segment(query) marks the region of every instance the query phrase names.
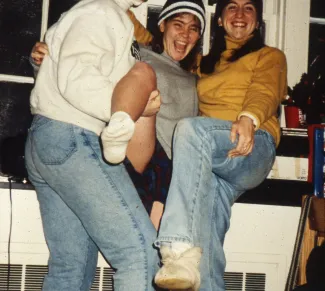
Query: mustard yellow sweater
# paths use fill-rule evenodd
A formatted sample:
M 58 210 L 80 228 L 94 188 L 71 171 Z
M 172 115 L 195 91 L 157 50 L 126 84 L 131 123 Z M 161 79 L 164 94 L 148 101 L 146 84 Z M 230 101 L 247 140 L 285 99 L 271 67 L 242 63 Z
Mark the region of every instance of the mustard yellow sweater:
M 232 63 L 227 61 L 234 49 L 237 49 L 245 43 L 242 41 L 237 41 L 226 37 L 226 49 L 222 54 L 220 62 L 216 64 L 214 73 L 205 76 L 198 73 L 201 77 L 198 82 L 197 89 L 198 89 L 200 114 L 204 116 L 233 121 L 237 120 L 241 114 L 247 114 L 255 117 L 257 124 L 256 129 L 260 128 L 269 132 L 274 138 L 277 146 L 280 140 L 280 126 L 278 120 L 277 113 L 278 107 L 287 94 L 287 68 L 285 54 L 276 48 L 266 46 L 259 50 L 249 54 Z
M 134 26 L 134 36 L 138 42 L 145 45 L 149 45 L 152 39 L 152 36 L 150 32 L 140 23 L 131 10 L 128 10 L 127 13 Z

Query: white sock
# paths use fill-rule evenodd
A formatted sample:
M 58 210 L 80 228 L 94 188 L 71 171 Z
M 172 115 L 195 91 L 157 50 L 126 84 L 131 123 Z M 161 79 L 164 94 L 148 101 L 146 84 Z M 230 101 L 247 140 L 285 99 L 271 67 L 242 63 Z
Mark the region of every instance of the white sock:
M 188 243 L 180 242 L 162 242 L 161 245 L 163 247 L 169 247 L 176 256 L 177 254 L 177 256 L 181 254 L 189 249 L 193 247 L 193 245 Z
M 171 248 L 174 253 L 178 255 L 184 252 L 193 247 L 191 244 L 182 242 L 172 242 L 171 244 Z
M 101 139 L 103 147 L 103 153 L 106 160 L 111 163 L 116 164 L 121 162 L 125 159 L 127 147 L 129 141 L 133 135 L 135 127 L 135 123 L 127 113 L 122 111 L 118 111 L 112 115 L 108 125 L 103 130 L 101 134 Z

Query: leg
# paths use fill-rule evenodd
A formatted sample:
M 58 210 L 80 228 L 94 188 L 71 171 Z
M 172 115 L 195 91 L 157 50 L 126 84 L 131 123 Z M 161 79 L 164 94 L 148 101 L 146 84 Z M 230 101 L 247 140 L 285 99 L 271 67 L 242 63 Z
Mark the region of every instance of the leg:
M 172 170 L 172 163 L 158 140 L 157 143 L 155 153 L 152 159 L 152 167 L 153 167 L 152 171 L 154 176 L 152 184 L 153 184 L 153 206 L 150 215 L 150 217 L 157 230 L 159 229 L 161 219 L 166 201 L 168 190 L 170 185 Z
M 150 95 L 152 91 L 156 90 L 157 86 L 156 78 L 155 73 L 151 67 L 147 64 L 143 62 L 137 62 L 131 69 L 117 84 L 113 92 L 112 99 L 111 111 L 112 115 L 116 112 L 121 111 L 126 112 L 131 118 L 134 122 L 138 120 L 142 115 L 144 110 L 146 106 Z
M 38 173 L 34 166 L 31 156 L 31 146 L 29 137 L 26 146 L 26 165 L 29 174 L 29 178 L 35 187 L 40 206 L 43 228 L 46 241 L 50 252 L 50 256 L 48 264 L 49 269 L 48 273 L 45 277 L 42 290 L 47 291 L 77 290 L 84 291 L 90 290 L 95 275 L 98 255 L 98 248 L 86 232 L 79 219 L 54 191 L 48 186 Z
M 156 120 L 156 115 L 149 117 L 142 117 L 136 122 L 135 127 L 135 131 L 128 145 L 127 150 L 127 157 L 132 164 L 135 170 L 139 173 L 143 173 L 151 159 L 154 152 L 156 139 L 156 126 L 155 128 Z
M 36 186 L 37 195 L 39 200 L 45 237 L 50 251 L 49 265 L 49 274 L 44 278 L 43 290 L 57 291 L 66 290 L 82 290 L 86 291 L 90 290 L 96 271 L 98 254 L 98 248 L 86 232 L 80 221 L 61 199 L 57 194 L 47 187 L 41 186 Z
M 128 161 L 124 163 L 131 178 L 145 206 L 156 229 L 158 230 L 166 199 L 171 177 L 172 167 L 171 161 L 158 141 L 154 140 L 155 146 L 153 154 L 149 157 L 152 159 L 145 164 L 149 164 L 144 171 L 139 173 L 139 171 L 135 170 L 134 164 L 134 160 Z M 135 150 L 138 146 L 138 149 L 147 148 L 147 145 L 140 141 L 140 134 L 138 140 L 139 145 L 132 149 L 135 158 L 136 151 Z M 142 130 L 143 134 L 147 134 L 149 132 Z M 141 163 L 143 163 L 143 156 L 139 157 L 142 159 Z M 139 150 L 137 155 L 139 156 Z M 130 156 L 128 156 L 129 160 Z M 138 157 L 138 161 L 140 161 Z
M 200 290 L 208 291 L 219 291 L 224 290 L 223 275 L 225 264 L 223 245 L 225 234 L 229 226 L 231 206 L 241 193 L 258 185 L 267 175 L 272 166 L 275 155 L 275 146 L 272 137 L 263 131 L 257 131 L 255 135 L 255 144 L 252 155 L 245 157 L 239 157 L 231 159 L 227 157 L 228 151 L 234 147 L 230 140 L 230 134 L 231 122 L 199 117 L 181 121 L 177 127 L 174 138 L 174 149 L 173 174 L 165 211 L 163 216 L 158 238 L 155 245 L 159 246 L 163 242 L 184 242 L 194 246 L 200 246 L 203 250 L 203 255 L 200 267 L 202 282 Z
M 133 291 L 153 291 L 152 279 L 157 266 L 157 255 L 152 246 L 156 232 L 149 218 L 123 165 L 111 166 L 102 161 L 98 136 L 79 127 L 41 117 L 41 126 L 32 125 L 32 159 L 42 177 L 79 219 L 87 233 L 99 248 L 102 253 L 116 271 L 114 278 L 115 291 Z
M 134 66 L 117 84 L 113 92 L 112 98 L 111 111 L 112 115 L 108 126 L 103 131 L 101 135 L 105 159 L 111 163 L 120 163 L 125 157 L 128 143 L 133 135 L 135 129 L 134 122 L 138 120 L 144 113 L 147 108 L 147 104 L 152 106 L 153 112 L 149 111 L 150 115 L 155 115 L 159 109 L 160 103 L 160 98 L 156 98 L 158 96 L 158 91 L 156 91 L 156 78 L 153 69 L 148 65 L 142 62 L 137 62 Z M 150 96 L 151 92 L 154 95 Z
M 160 223 L 164 208 L 164 204 L 158 201 L 154 201 L 150 215 L 150 218 L 152 222 L 155 227 L 156 230 L 160 229 L 159 228 Z

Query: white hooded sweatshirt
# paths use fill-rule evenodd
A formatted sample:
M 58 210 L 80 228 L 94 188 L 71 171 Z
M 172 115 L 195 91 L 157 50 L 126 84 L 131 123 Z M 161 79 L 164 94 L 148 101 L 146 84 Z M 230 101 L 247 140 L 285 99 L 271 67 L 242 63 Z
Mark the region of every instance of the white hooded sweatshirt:
M 111 108 L 111 99 L 113 90 L 118 81 L 126 74 L 139 58 L 139 51 L 133 36 L 133 26 L 126 12 L 131 6 L 141 4 L 142 0 L 83 0 L 62 15 L 58 22 L 53 25 L 48 31 L 45 40 L 49 48 L 49 55 L 45 57 L 38 74 L 34 88 L 31 94 L 31 110 L 33 114 L 40 114 L 49 118 L 73 124 L 92 131 L 99 135 L 110 118 Z

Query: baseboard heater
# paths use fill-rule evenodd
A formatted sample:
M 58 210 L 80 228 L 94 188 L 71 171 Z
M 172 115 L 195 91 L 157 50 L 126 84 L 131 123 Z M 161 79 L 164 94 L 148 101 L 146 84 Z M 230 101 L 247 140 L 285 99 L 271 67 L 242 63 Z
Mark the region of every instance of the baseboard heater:
M 26 265 L 14 264 L 9 266 L 6 264 L 0 264 L 0 290 L 5 291 L 41 291 L 43 279 L 47 272 L 47 266 L 43 265 Z M 266 274 L 256 273 L 226 272 L 224 277 L 225 279 L 227 291 L 265 291 L 265 286 Z M 95 279 L 90 290 L 93 291 L 113 291 L 113 278 L 114 270 L 108 267 L 97 267 Z M 9 285 L 8 282 L 8 276 L 9 278 Z

